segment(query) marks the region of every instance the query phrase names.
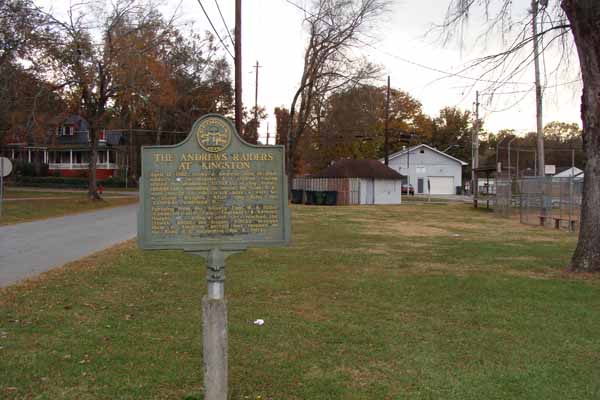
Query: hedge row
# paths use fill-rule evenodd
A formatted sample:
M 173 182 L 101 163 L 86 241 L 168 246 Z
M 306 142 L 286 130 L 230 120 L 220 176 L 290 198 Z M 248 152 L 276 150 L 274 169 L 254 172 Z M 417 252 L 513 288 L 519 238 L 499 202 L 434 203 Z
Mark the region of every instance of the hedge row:
M 38 177 L 20 176 L 15 178 L 15 184 L 18 186 L 45 187 L 50 188 L 77 188 L 86 189 L 88 186 L 88 178 L 64 177 Z M 98 180 L 98 185 L 101 185 L 105 187 L 125 187 L 125 179 L 121 178 L 109 178 L 105 180 Z M 130 182 L 129 187 L 135 186 Z

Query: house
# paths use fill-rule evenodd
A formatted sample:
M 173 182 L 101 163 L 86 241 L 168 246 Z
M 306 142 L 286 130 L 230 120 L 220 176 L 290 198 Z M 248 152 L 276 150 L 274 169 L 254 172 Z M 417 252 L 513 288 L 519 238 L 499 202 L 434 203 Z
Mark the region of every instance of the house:
M 354 199 L 346 204 L 401 204 L 401 187 L 403 176 L 399 173 L 388 167 L 376 160 L 364 160 L 344 159 L 335 162 L 331 165 L 312 177 L 313 179 L 328 180 L 333 182 L 335 180 L 344 180 L 348 182 L 351 191 L 355 193 Z
M 6 157 L 15 162 L 30 162 L 47 163 L 45 149 L 46 134 L 44 126 L 48 119 L 45 115 L 41 116 L 39 115 L 33 126 L 28 127 L 24 125 L 18 125 L 13 127 L 0 136 L 0 156 Z
M 415 193 L 420 194 L 445 195 L 457 193 L 457 187 L 462 187 L 462 172 L 463 168 L 467 163 L 425 144 L 421 144 L 395 153 L 389 156 L 389 161 L 388 166 L 406 177 L 405 182 L 410 184 L 415 188 Z M 384 159 L 379 161 L 383 163 Z
M 85 176 L 88 170 L 91 151 L 89 132 L 90 127 L 88 122 L 79 115 L 60 115 L 48 122 L 48 128 L 44 139 L 40 139 L 41 143 L 31 144 L 23 140 L 14 140 L 22 137 L 17 135 L 11 135 L 5 142 L 1 153 L 15 161 L 38 162 L 48 164 L 50 173 L 66 177 L 76 177 Z M 105 179 L 116 175 L 123 164 L 124 154 L 121 148 L 125 141 L 123 134 L 117 131 L 103 130 L 99 132 L 97 151 L 96 175 L 98 179 Z

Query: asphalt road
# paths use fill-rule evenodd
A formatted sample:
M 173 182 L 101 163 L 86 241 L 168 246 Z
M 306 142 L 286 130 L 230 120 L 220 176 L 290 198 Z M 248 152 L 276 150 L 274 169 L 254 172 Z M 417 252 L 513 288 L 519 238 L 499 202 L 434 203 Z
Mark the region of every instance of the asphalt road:
M 121 207 L 117 207 L 45 220 L 6 226 L 0 226 L 0 288 L 62 265 L 68 262 L 73 261 L 121 242 L 135 237 L 137 230 L 136 214 L 138 205 L 137 204 Z

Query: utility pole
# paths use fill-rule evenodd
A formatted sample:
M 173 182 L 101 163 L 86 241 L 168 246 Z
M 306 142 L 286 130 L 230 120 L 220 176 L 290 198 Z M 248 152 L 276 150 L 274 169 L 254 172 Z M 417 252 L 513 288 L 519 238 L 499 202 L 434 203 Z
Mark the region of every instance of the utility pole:
M 510 180 L 512 178 L 512 174 L 511 169 L 512 168 L 511 163 L 511 143 L 518 138 L 515 135 L 508 143 L 508 176 Z
M 389 163 L 389 143 L 388 145 L 389 137 L 388 127 L 389 121 L 389 113 L 390 91 L 390 77 L 388 74 L 387 83 L 387 91 L 386 102 L 385 117 L 384 140 L 385 165 L 387 166 Z
M 242 50 L 241 46 L 242 28 L 241 15 L 242 17 L 242 9 L 241 0 L 235 0 L 235 33 L 234 31 L 235 38 L 235 80 L 235 121 L 236 129 L 240 135 L 242 132 Z
M 270 134 L 269 133 L 269 123 L 267 120 L 267 125 L 266 140 L 266 144 L 269 145 Z
M 477 192 L 477 173 L 476 171 L 479 165 L 479 105 L 480 107 L 479 98 L 479 91 L 476 91 L 475 114 L 475 119 L 473 127 L 472 142 L 472 168 L 471 191 L 475 199 Z
M 258 129 L 258 107 L 257 103 L 258 95 L 258 82 L 259 70 L 260 66 L 258 61 L 256 61 L 255 70 L 255 98 L 254 118 L 256 125 L 256 129 Z
M 532 0 L 532 17 L 534 56 L 535 82 L 536 92 L 536 112 L 537 140 L 538 166 L 537 168 L 539 176 L 545 176 L 544 138 L 543 123 L 542 89 L 540 79 L 539 45 L 537 19 L 538 21 L 538 0 Z

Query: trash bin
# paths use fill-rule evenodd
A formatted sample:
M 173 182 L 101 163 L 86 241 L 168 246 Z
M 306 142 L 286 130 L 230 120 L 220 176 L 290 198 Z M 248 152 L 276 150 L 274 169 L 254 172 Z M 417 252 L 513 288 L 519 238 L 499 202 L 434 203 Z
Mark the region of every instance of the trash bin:
M 325 205 L 330 205 L 332 206 L 337 205 L 337 191 L 326 191 L 325 194 Z
M 327 196 L 327 192 L 323 191 L 316 191 L 314 196 L 315 200 L 314 204 L 317 205 L 325 205 L 326 203 Z
M 315 191 L 306 191 L 306 199 L 305 204 L 310 205 L 314 205 L 316 200 L 315 197 Z
M 462 187 L 460 186 L 456 186 L 456 195 L 462 195 Z
M 292 190 L 291 193 L 291 202 L 294 204 L 302 204 L 303 196 L 303 190 Z

